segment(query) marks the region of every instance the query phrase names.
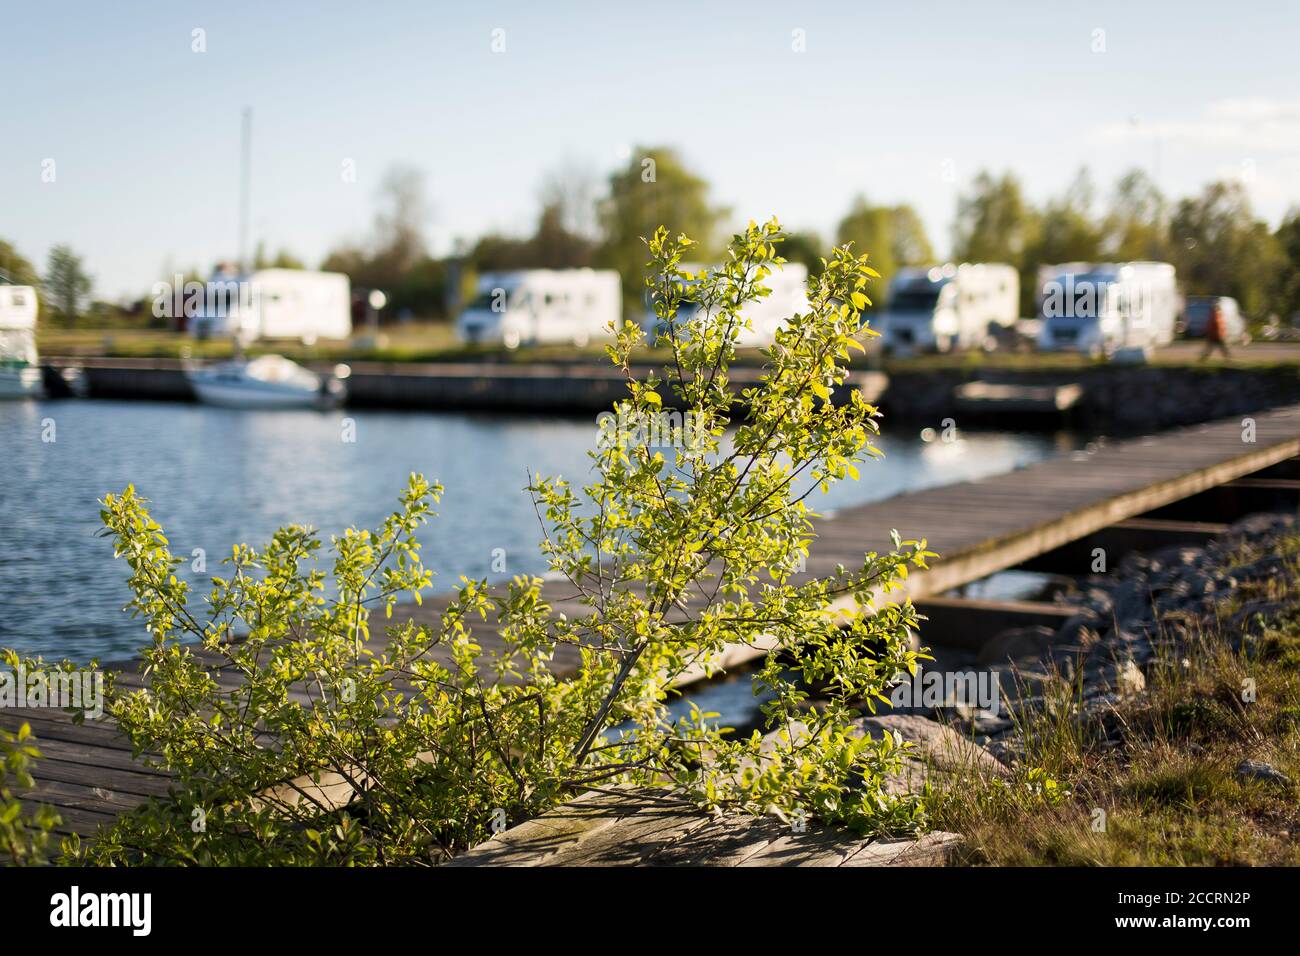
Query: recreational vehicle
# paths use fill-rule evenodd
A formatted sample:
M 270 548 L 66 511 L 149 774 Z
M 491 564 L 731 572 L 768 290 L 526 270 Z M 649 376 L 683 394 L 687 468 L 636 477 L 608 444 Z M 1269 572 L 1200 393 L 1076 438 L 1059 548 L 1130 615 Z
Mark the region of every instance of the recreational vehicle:
M 1048 351 L 1080 351 L 1099 358 L 1127 349 L 1144 350 L 1173 342 L 1179 304 L 1173 265 L 1153 261 L 1103 264 L 1073 263 L 1040 267 L 1039 276 L 1040 349 Z
M 244 278 L 225 272 L 216 272 L 203 291 L 202 301 L 188 323 L 191 333 L 199 338 L 233 336 L 246 343 L 259 339 L 297 339 L 312 345 L 318 338 L 345 339 L 351 335 L 350 279 L 344 274 L 285 269 L 257 270 Z
M 38 310 L 36 292 L 32 287 L 8 284 L 0 277 L 0 399 L 29 397 L 39 395 L 42 389 L 42 379 L 34 337 Z
M 879 321 L 883 347 L 887 352 L 926 351 L 946 352 L 951 350 L 985 347 L 1000 330 L 1013 328 L 1018 318 L 1019 282 L 1017 271 L 1011 265 L 990 263 L 949 264 L 927 268 L 905 268 L 896 273 L 890 284 L 887 307 Z
M 621 288 L 619 275 L 616 271 L 584 269 L 532 270 L 486 273 L 479 277 L 476 295 L 459 317 L 457 327 L 461 341 L 473 343 L 498 343 L 511 350 L 523 345 L 566 343 L 582 347 L 592 340 L 608 336 L 621 316 Z
M 737 332 L 736 345 L 743 348 L 757 348 L 769 346 L 775 341 L 776 333 L 792 315 L 806 311 L 808 307 L 807 284 L 807 268 L 803 264 L 789 262 L 777 267 L 761 283 L 771 289 L 770 295 L 746 303 L 739 312 L 744 322 Z M 685 299 L 680 305 L 673 325 L 682 330 L 699 312 L 699 303 Z M 643 326 L 651 343 L 667 329 L 653 308 L 649 305 Z M 700 266 L 682 265 L 684 271 L 699 272 Z

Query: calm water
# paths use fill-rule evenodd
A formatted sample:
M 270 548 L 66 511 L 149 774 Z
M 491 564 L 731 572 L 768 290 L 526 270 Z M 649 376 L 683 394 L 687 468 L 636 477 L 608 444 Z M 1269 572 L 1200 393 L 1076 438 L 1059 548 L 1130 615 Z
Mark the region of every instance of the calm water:
M 178 556 L 205 549 L 209 573 L 220 573 L 219 560 L 236 540 L 260 544 L 282 523 L 311 523 L 327 534 L 352 525 L 375 526 L 392 508 L 409 472 L 421 471 L 447 488 L 437 517 L 421 534 L 426 562 L 438 573 L 434 586 L 450 588 L 460 575 L 498 577 L 545 570 L 537 552 L 538 524 L 523 488 L 528 473 L 538 471 L 582 481 L 596 428 L 593 420 L 362 411 L 253 413 L 174 403 L 66 401 L 0 403 L 0 645 L 52 657 L 116 659 L 131 656 L 144 639 L 141 626 L 120 611 L 127 599 L 124 565 L 113 560 L 109 541 L 95 536 L 99 526 L 97 499 L 130 483 L 148 497 Z M 864 467 L 862 481 L 839 485 L 817 505 L 824 512 L 919 488 L 1002 472 L 1056 453 L 1066 440 L 1039 435 L 973 433 L 954 443 L 924 442 L 912 432 L 884 437 L 885 460 Z M 491 573 L 493 549 L 506 549 L 507 574 Z M 356 442 L 341 440 L 345 415 L 356 420 Z M 41 439 L 50 419 L 55 428 L 53 443 Z

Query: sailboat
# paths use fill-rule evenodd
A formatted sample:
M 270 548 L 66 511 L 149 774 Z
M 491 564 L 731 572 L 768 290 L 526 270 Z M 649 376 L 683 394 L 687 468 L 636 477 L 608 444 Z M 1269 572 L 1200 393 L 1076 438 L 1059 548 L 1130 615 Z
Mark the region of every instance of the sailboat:
M 239 293 L 247 292 L 249 283 L 246 257 L 250 170 L 251 110 L 245 109 L 242 122 L 241 149 L 240 258 L 238 268 L 228 271 L 220 268 L 209 283 L 209 294 L 205 297 L 204 314 L 195 318 L 196 326 L 223 330 L 232 336 L 235 354 L 233 359 L 204 366 L 186 363 L 184 373 L 199 402 L 230 408 L 266 409 L 328 408 L 340 403 L 345 395 L 342 381 L 350 373 L 346 365 L 337 366 L 333 375 L 322 376 L 280 355 L 268 354 L 249 359 L 243 354 L 243 347 L 257 335 L 260 324 L 258 307 L 243 294 L 230 295 L 232 289 Z
M 38 361 L 34 335 L 37 315 L 37 300 L 35 288 L 11 284 L 0 274 L 0 399 L 18 399 L 42 396 L 43 391 L 42 374 Z
M 280 355 L 269 354 L 250 359 L 240 357 L 206 366 L 186 366 L 185 373 L 198 401 L 227 408 L 260 409 L 330 408 L 339 404 L 345 395 L 342 380 L 346 375 L 344 366 L 337 367 L 334 375 L 322 376 Z

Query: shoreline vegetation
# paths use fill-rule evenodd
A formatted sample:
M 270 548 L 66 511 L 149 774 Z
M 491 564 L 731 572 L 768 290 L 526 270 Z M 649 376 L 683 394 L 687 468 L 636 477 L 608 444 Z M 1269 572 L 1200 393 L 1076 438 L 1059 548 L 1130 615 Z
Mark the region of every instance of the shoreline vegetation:
M 1296 781 L 1300 779 L 1300 528 L 1293 517 L 1260 515 L 1242 521 L 1206 548 L 1177 548 L 1137 558 L 1116 574 L 1110 616 L 1131 657 L 1100 682 L 1078 666 L 1077 647 L 1026 654 L 1019 663 L 1022 683 L 1037 683 L 1023 704 L 1013 705 L 1011 727 L 994 738 L 982 737 L 1003 760 L 995 774 L 973 760 L 932 778 L 927 803 L 933 825 L 964 835 L 953 862 L 959 865 L 1145 866 L 1300 865 L 1300 806 Z M 1138 603 L 1124 604 L 1128 592 L 1145 599 L 1148 612 Z M 1098 613 L 1093 626 L 1106 626 Z

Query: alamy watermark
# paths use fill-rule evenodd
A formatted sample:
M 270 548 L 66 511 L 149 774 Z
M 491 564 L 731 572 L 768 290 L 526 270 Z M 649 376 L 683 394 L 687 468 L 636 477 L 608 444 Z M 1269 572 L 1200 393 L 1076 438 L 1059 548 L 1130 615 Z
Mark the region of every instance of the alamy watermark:
M 650 415 L 638 414 L 624 406 L 618 412 L 606 411 L 597 416 L 599 435 L 598 444 L 601 449 L 637 447 L 703 449 L 708 432 L 704 417 L 692 411 L 664 410 Z
M 104 715 L 103 673 L 98 670 L 76 670 L 44 667 L 30 670 L 21 663 L 14 670 L 0 670 L 0 709 L 21 708 L 82 709 L 89 718 L 98 719 Z
M 1060 318 L 1098 318 L 1116 309 L 1132 317 L 1135 325 L 1146 323 L 1157 295 L 1156 287 L 1149 283 L 1110 279 L 1096 279 L 1068 274 L 1062 278 L 1047 281 L 1042 288 L 1042 316 L 1047 319 Z
M 890 701 L 893 707 L 921 707 L 925 708 L 956 707 L 975 711 L 979 716 L 994 717 L 999 715 L 1001 702 L 999 671 L 926 671 L 919 666 L 913 675 L 900 675 L 899 682 L 890 691 Z
M 180 317 L 191 318 L 199 316 L 228 315 L 256 310 L 259 304 L 259 291 L 253 283 L 233 278 L 215 278 L 206 282 L 195 280 L 186 281 L 183 275 L 175 274 L 172 282 L 156 282 L 152 288 L 152 311 L 155 318 L 175 319 Z

